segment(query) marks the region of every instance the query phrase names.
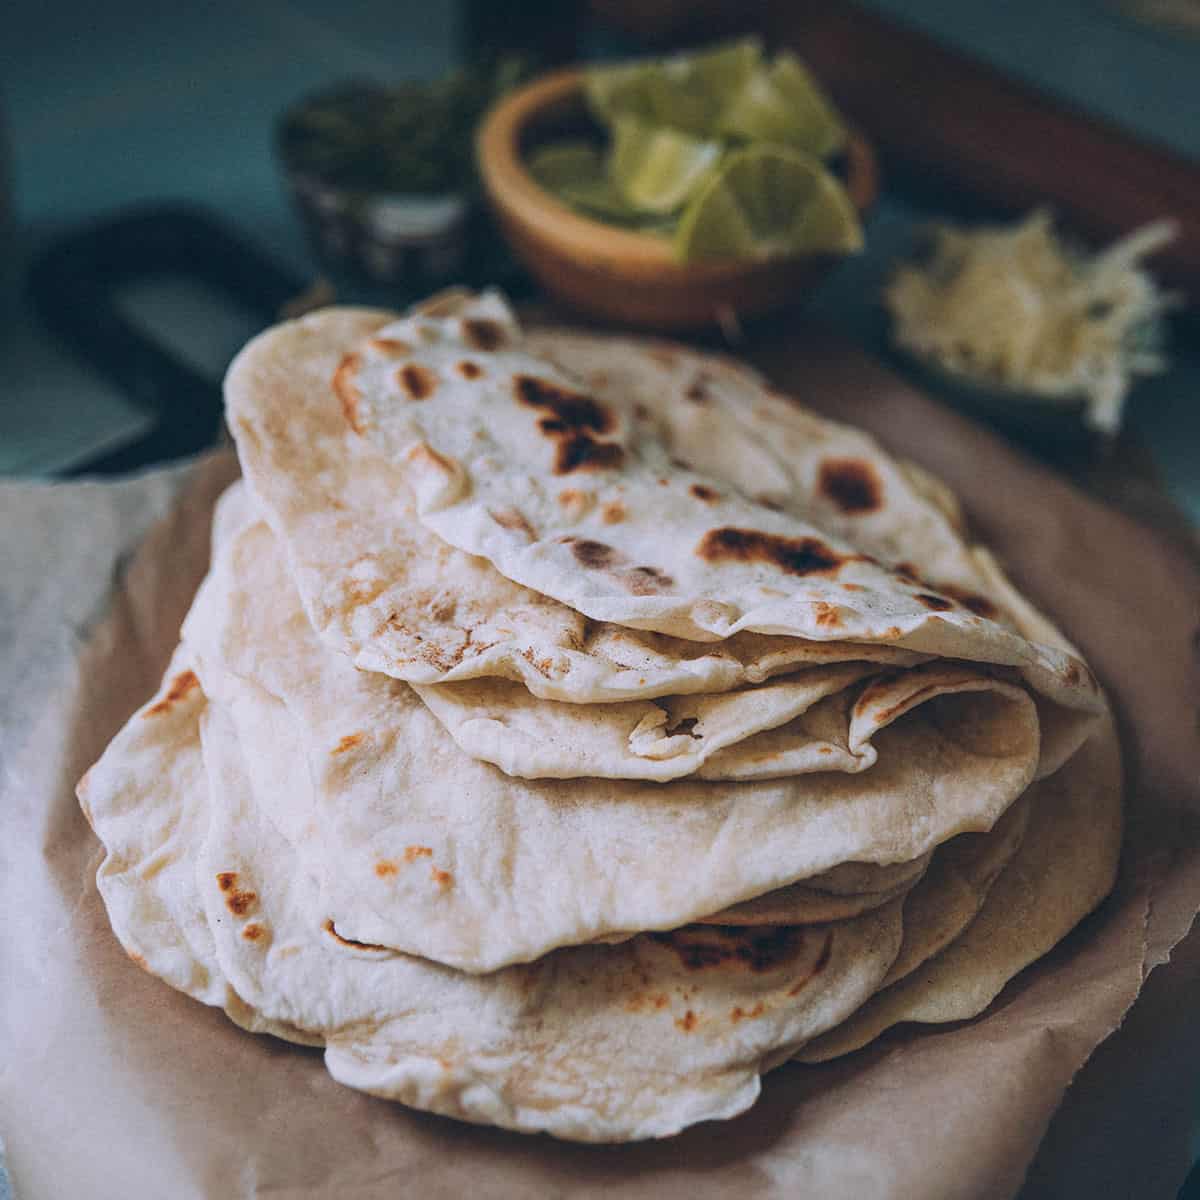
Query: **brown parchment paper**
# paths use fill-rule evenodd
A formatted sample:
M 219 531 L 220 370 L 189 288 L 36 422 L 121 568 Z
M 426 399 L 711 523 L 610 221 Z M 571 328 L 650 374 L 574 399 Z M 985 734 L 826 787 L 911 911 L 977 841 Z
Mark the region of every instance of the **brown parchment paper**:
M 1128 836 L 1117 893 L 1048 958 L 1011 984 L 983 1019 L 951 1028 L 896 1031 L 860 1054 L 822 1067 L 786 1066 L 768 1076 L 756 1108 L 733 1122 L 702 1126 L 664 1143 L 587 1148 L 456 1124 L 357 1094 L 332 1082 L 315 1052 L 252 1036 L 137 970 L 112 938 L 93 881 L 100 852 L 73 799 L 73 783 L 158 680 L 206 561 L 210 506 L 237 468 L 228 453 L 118 484 L 0 485 L 0 1123 L 17 1200 L 246 1197 L 645 1197 L 998 1198 L 1094 1196 L 1172 1197 L 1186 1171 L 1200 1069 L 1200 1040 L 1191 1017 L 1200 994 L 1200 956 L 1189 941 L 1179 962 L 1156 972 L 1122 1028 L 1080 1072 L 1095 1047 L 1120 1026 L 1150 970 L 1167 959 L 1200 906 L 1200 809 L 1195 660 L 1200 578 L 1181 554 L 822 337 L 763 348 L 760 362 L 814 408 L 875 430 L 890 447 L 943 475 L 965 501 L 972 521 L 1019 582 L 1081 645 L 1117 703 L 1128 763 Z

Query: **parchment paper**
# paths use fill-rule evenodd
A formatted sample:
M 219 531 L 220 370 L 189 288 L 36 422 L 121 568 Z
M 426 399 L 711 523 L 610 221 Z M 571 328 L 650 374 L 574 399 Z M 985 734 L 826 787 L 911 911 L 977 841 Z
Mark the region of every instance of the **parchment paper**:
M 228 453 L 119 484 L 0 485 L 0 1122 L 17 1200 L 75 1197 L 531 1197 L 854 1197 L 995 1197 L 1030 1196 L 1173 1196 L 1185 1172 L 1200 1045 L 1190 1017 L 1200 993 L 1196 952 L 1156 974 L 1123 1030 L 1082 1070 L 1046 1136 L 1064 1093 L 1095 1047 L 1120 1025 L 1149 971 L 1168 957 L 1200 906 L 1200 808 L 1195 659 L 1200 577 L 1181 554 L 998 444 L 984 433 L 823 341 L 764 352 L 767 369 L 815 408 L 877 430 L 889 446 L 942 474 L 963 497 L 976 526 L 1027 591 L 1080 643 L 1117 702 L 1129 767 L 1129 829 L 1117 894 L 1045 961 L 1012 983 L 982 1020 L 949 1028 L 896 1031 L 865 1052 L 820 1068 L 787 1065 L 766 1078 L 762 1100 L 738 1121 L 700 1127 L 664 1143 L 587 1148 L 473 1128 L 344 1090 L 325 1074 L 318 1053 L 251 1036 L 136 969 L 112 938 L 93 882 L 100 851 L 71 794 L 75 780 L 157 682 L 206 561 L 210 505 L 237 468 Z

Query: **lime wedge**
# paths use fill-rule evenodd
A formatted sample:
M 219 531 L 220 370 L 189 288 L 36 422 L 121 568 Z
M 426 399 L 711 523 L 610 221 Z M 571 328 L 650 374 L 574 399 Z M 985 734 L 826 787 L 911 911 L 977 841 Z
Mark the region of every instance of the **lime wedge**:
M 762 65 L 762 46 L 756 38 L 749 38 L 720 45 L 708 51 L 588 69 L 585 78 L 585 91 L 591 111 L 602 123 L 611 124 L 620 116 L 632 116 L 700 137 L 709 137 L 719 116 L 746 82 Z
M 715 258 L 765 258 L 789 255 L 855 252 L 863 247 L 863 235 L 857 212 L 841 184 L 815 157 L 795 149 L 760 144 L 731 153 L 691 199 L 681 216 L 674 238 L 675 257 L 682 263 Z
M 845 129 L 836 112 L 812 76 L 794 55 L 782 51 L 768 68 L 757 71 L 749 77 L 720 115 L 715 130 L 719 136 L 754 142 L 767 142 L 797 147 L 822 158 L 839 150 L 845 142 Z
M 674 229 L 674 219 L 641 212 L 633 207 L 608 175 L 603 152 L 594 144 L 580 140 L 565 140 L 540 146 L 531 154 L 528 164 L 530 172 L 537 182 L 565 203 L 589 216 L 644 232 L 669 233 Z
M 554 193 L 565 187 L 591 184 L 606 177 L 602 151 L 592 143 L 581 140 L 565 140 L 540 146 L 531 155 L 528 162 L 530 173 L 541 186 Z
M 678 210 L 703 182 L 720 158 L 722 148 L 719 143 L 700 140 L 672 128 L 652 125 L 635 117 L 626 115 L 616 118 L 608 173 L 620 193 L 635 210 L 658 214 L 670 213 Z

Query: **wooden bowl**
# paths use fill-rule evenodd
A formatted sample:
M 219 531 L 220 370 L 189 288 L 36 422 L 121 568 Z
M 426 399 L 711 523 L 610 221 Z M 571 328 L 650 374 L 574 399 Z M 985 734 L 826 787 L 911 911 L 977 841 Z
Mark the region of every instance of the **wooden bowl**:
M 478 134 L 477 151 L 484 188 L 497 218 L 516 255 L 547 291 L 584 313 L 626 325 L 669 331 L 707 326 L 729 318 L 757 315 L 799 301 L 825 275 L 839 255 L 805 255 L 765 260 L 717 260 L 684 265 L 676 262 L 668 239 L 621 229 L 578 214 L 540 186 L 528 172 L 524 160 L 531 148 L 549 137 L 579 130 L 586 120 L 581 70 L 567 69 L 541 77 L 505 98 L 487 115 Z M 868 210 L 878 193 L 878 174 L 874 153 L 862 135 L 852 130 L 844 154 L 844 183 L 860 216 Z

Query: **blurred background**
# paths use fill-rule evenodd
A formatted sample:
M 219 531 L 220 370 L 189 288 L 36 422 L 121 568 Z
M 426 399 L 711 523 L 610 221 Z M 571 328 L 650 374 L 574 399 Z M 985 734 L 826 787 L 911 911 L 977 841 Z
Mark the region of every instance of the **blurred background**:
M 285 307 L 336 299 L 402 305 L 450 278 L 501 283 L 520 301 L 542 298 L 494 229 L 480 225 L 441 272 L 380 282 L 317 248 L 290 195 L 275 144 L 280 116 L 305 96 L 347 80 L 437 80 L 453 68 L 515 54 L 525 75 L 574 60 L 597 61 L 686 46 L 752 30 L 801 54 L 875 146 L 882 163 L 883 192 L 866 222 L 867 252 L 842 261 L 795 310 L 775 318 L 768 333 L 777 340 L 789 321 L 823 321 L 867 352 L 888 355 L 878 295 L 889 272 L 928 220 L 1017 216 L 1047 202 L 1073 232 L 1102 241 L 1159 217 L 1196 218 L 1200 171 L 1200 7 L 1194 0 L 1058 0 L 1051 6 L 1035 0 L 861 0 L 860 4 L 751 1 L 682 3 L 558 2 L 511 5 L 363 0 L 223 0 L 167 6 L 144 0 L 112 0 L 104 5 L 48 0 L 8 5 L 0 49 L 0 358 L 7 384 L 0 405 L 0 474 L 33 476 L 131 468 L 193 449 L 213 434 L 211 398 L 232 352 Z M 1171 371 L 1136 384 L 1119 440 L 1084 454 L 1031 446 L 1085 485 L 1185 540 L 1194 540 L 1200 509 L 1200 381 L 1195 322 L 1187 309 L 1172 323 Z M 1200 293 L 1200 252 L 1187 229 L 1176 247 L 1152 262 L 1171 286 Z M 756 331 L 740 331 L 751 357 Z

